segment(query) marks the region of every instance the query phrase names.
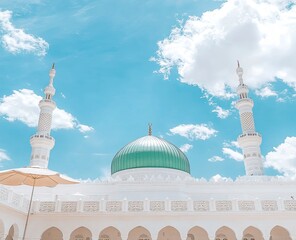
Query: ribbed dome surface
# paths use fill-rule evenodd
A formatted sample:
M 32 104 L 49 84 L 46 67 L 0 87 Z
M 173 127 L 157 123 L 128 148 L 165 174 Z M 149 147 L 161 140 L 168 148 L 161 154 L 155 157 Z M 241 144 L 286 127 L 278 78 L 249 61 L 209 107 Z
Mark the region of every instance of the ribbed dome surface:
M 134 141 L 128 144 L 119 151 L 112 160 L 111 169 L 111 174 L 124 170 L 138 168 L 164 168 L 175 169 L 190 173 L 190 167 L 189 162 L 187 158 L 183 152 L 178 148 L 172 144 L 164 140 L 154 136 L 145 136 Z

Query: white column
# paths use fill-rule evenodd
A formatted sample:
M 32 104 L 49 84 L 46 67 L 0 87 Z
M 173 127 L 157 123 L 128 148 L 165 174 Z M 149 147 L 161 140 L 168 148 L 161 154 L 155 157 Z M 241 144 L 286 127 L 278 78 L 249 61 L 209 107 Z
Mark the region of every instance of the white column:
M 156 229 L 149 229 L 151 236 L 151 240 L 157 240 L 159 231 L 161 229 L 157 229 L 156 225 L 155 228 Z
M 237 88 L 237 93 L 240 99 L 236 103 L 236 107 L 239 111 L 240 118 L 242 130 L 242 134 L 237 139 L 239 145 L 242 149 L 244 158 L 245 170 L 247 176 L 258 176 L 263 175 L 263 164 L 260 147 L 262 140 L 261 135 L 255 131 L 255 126 L 254 119 L 252 109 L 254 104 L 252 100 L 248 96 L 249 91 L 247 85 L 244 84 L 242 76 L 243 74 L 243 70 L 238 63 L 238 67 L 236 71 L 239 78 L 239 85 Z
M 63 230 L 61 229 L 63 236 L 63 240 L 70 240 L 70 238 L 72 231 L 70 230 L 71 231 Z
M 234 229 L 236 237 L 237 240 L 242 240 L 243 238 L 243 231 L 245 230 L 241 229 Z
M 56 106 L 55 102 L 52 99 L 55 93 L 55 89 L 53 86 L 53 80 L 55 76 L 54 64 L 49 74 L 50 78 L 49 85 L 45 88 L 44 92 L 45 94 L 44 98 L 39 103 L 40 112 L 37 130 L 37 133 L 30 138 L 30 142 L 32 149 L 30 164 L 30 168 L 31 167 L 47 168 L 51 150 L 54 146 L 55 142 L 54 138 L 50 136 L 52 120 L 52 114 Z
M 269 240 L 270 238 L 270 232 L 267 231 L 262 233 L 264 240 Z

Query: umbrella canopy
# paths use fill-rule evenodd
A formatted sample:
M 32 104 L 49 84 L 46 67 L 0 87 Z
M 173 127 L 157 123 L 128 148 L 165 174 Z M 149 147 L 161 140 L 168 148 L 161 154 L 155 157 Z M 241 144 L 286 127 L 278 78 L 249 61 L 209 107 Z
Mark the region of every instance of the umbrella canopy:
M 47 187 L 53 187 L 59 184 L 72 184 L 77 183 L 79 182 L 75 180 L 61 174 L 57 172 L 42 168 L 37 168 L 27 167 L 25 168 L 20 168 L 8 170 L 0 171 L 0 184 L 13 186 L 24 185 L 34 186 Z
M 34 192 L 35 186 L 44 187 L 53 187 L 59 184 L 74 184 L 79 182 L 66 176 L 64 176 L 57 172 L 44 168 L 37 168 L 27 167 L 25 168 L 20 168 L 8 170 L 0 171 L 0 184 L 14 186 L 23 185 L 27 185 L 32 186 L 32 190 L 30 199 L 29 206 L 24 229 L 23 238 L 21 239 L 25 240 L 26 232 L 30 214 L 32 201 Z

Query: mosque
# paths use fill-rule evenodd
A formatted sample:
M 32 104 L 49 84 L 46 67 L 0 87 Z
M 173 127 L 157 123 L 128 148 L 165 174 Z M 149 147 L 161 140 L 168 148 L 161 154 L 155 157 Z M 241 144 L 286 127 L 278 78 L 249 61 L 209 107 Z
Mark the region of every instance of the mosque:
M 127 144 L 113 158 L 111 166 L 111 176 L 108 180 L 88 182 L 70 185 L 58 185 L 54 188 L 38 187 L 34 196 L 25 239 L 34 240 L 171 240 L 296 240 L 296 186 L 296 182 L 277 177 L 264 176 L 263 162 L 260 150 L 261 135 L 256 132 L 252 110 L 254 103 L 248 96 L 248 89 L 243 80 L 243 70 L 238 64 L 237 73 L 239 81 L 237 90 L 238 96 L 236 107 L 239 112 L 242 130 L 242 134 L 238 136 L 238 142 L 243 152 L 246 175 L 233 181 L 209 181 L 193 178 L 190 174 L 190 164 L 186 156 L 180 149 L 163 139 L 153 136 L 151 126 L 148 134 Z M 22 239 L 31 190 L 28 186 L 15 187 L 0 185 L 0 239 L 11 240 Z M 50 136 L 52 113 L 56 106 L 53 97 L 55 93 L 53 83 L 55 72 L 54 66 L 50 71 L 50 83 L 44 90 L 45 98 L 39 102 L 40 114 L 37 132 L 30 140 L 32 151 L 29 168 L 47 169 L 50 152 L 55 143 L 54 137 Z

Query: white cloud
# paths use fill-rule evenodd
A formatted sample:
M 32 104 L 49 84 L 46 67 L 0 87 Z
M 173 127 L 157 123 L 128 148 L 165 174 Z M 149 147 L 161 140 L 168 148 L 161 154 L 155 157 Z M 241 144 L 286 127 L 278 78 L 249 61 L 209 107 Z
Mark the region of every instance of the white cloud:
M 230 141 L 225 141 L 224 143 L 223 141 L 223 146 L 226 147 L 234 147 L 238 149 L 240 148 L 238 142 L 236 141 L 232 141 L 228 142 Z
M 42 97 L 35 94 L 32 90 L 28 89 L 23 89 L 19 90 L 14 90 L 12 94 L 8 96 L 3 97 L 0 102 L 0 115 L 3 115 L 5 119 L 12 122 L 17 120 L 22 122 L 30 127 L 36 127 L 38 124 L 39 114 L 40 110 L 38 105 Z M 52 129 L 71 129 L 76 128 L 83 133 L 94 130 L 89 126 L 78 123 L 77 119 L 71 114 L 62 109 L 56 108 L 53 113 Z
M 186 153 L 191 149 L 193 148 L 193 145 L 189 144 L 185 144 L 181 146 L 180 145 L 180 150 L 185 153 Z
M 229 110 L 225 110 L 220 107 L 221 106 L 215 106 L 217 107 L 213 110 L 211 111 L 218 114 L 217 115 L 219 118 L 224 119 L 228 117 L 230 113 L 230 112 Z
M 42 98 L 36 95 L 32 90 L 26 89 L 22 89 L 18 91 L 14 89 L 13 94 L 8 96 L 4 96 L 1 100 L 0 107 L 0 114 L 4 116 L 8 121 L 13 121 L 18 120 L 24 123 L 30 127 L 36 127 L 38 120 L 38 113 L 39 109 L 38 107 L 38 103 Z
M 281 102 L 281 103 L 286 101 L 284 100 L 286 99 L 279 97 L 281 98 L 277 98 L 277 102 Z
M 220 162 L 225 160 L 225 159 L 219 156 L 214 156 L 209 159 L 207 160 L 210 162 Z
M 10 158 L 4 149 L 0 149 L 0 162 L 10 160 Z
M 210 178 L 211 183 L 212 182 L 221 182 L 232 181 L 232 179 L 230 178 L 221 176 L 220 174 L 217 174 L 213 176 Z
M 80 132 L 83 133 L 89 132 L 94 130 L 94 128 L 90 126 L 81 124 L 78 124 L 77 127 Z
M 100 170 L 100 179 L 104 181 L 105 180 L 106 180 L 110 179 L 111 175 L 110 167 L 102 167 Z
M 232 159 L 238 161 L 243 161 L 243 155 L 241 153 L 230 148 L 225 147 L 223 148 L 222 149 L 223 154 Z
M 170 129 L 170 133 L 174 135 L 176 135 L 176 134 L 186 138 L 190 140 L 194 140 L 198 139 L 205 140 L 210 138 L 214 136 L 216 136 L 217 131 L 206 124 L 195 124 L 197 125 L 189 124 L 182 124 Z
M 10 52 L 15 54 L 23 52 L 30 53 L 40 56 L 45 56 L 47 52 L 49 45 L 45 40 L 39 37 L 36 37 L 30 34 L 25 33 L 23 29 L 16 28 L 11 22 L 12 12 L 10 11 L 0 11 L 0 32 L 2 33 L 1 40 L 2 44 L 6 50 Z
M 267 86 L 265 87 L 264 87 L 260 89 L 258 89 L 255 91 L 256 95 L 257 95 L 263 98 L 272 97 L 276 97 L 279 95 L 276 92 L 269 88 L 271 87 Z
M 288 177 L 296 177 L 296 137 L 287 137 L 283 143 L 273 149 L 273 151 L 269 152 L 266 156 L 265 167 L 271 167 L 277 170 L 281 173 Z
M 240 148 L 239 145 L 237 141 L 231 141 L 231 145 L 237 148 Z
M 180 81 L 190 85 L 196 85 L 210 94 L 222 98 L 228 97 L 238 84 L 235 68 L 237 59 L 241 59 L 241 64 L 245 69 L 245 83 L 252 88 L 260 88 L 268 83 L 276 81 L 275 77 L 282 79 L 284 83 L 296 89 L 296 62 L 292 53 L 296 51 L 296 5 L 291 4 L 291 0 L 280 0 L 276 1 L 266 0 L 229 0 L 222 4 L 221 8 L 206 12 L 200 17 L 190 17 L 183 25 L 172 30 L 170 36 L 158 43 L 157 57 L 153 59 L 159 64 L 161 73 L 167 78 L 172 68 L 176 67 L 180 77 Z

